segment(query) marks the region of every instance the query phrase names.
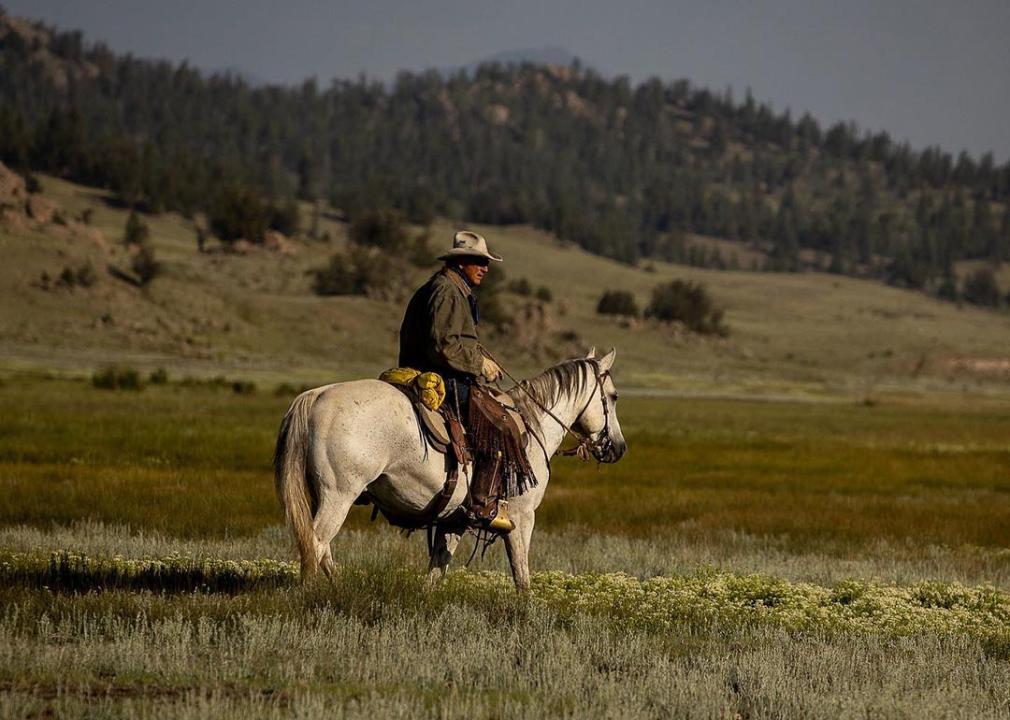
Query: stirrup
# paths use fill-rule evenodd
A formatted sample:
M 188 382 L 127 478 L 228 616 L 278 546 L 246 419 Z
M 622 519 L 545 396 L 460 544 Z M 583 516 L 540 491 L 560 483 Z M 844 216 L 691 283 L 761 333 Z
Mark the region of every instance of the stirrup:
M 497 512 L 493 520 L 489 523 L 488 528 L 493 531 L 507 533 L 515 529 L 515 525 L 508 516 L 507 510 L 508 508 L 508 502 L 504 500 L 499 500 Z

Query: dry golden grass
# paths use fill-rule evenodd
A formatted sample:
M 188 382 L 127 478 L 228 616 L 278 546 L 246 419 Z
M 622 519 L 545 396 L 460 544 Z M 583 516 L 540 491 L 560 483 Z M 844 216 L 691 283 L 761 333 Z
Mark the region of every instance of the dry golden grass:
M 958 307 L 874 282 L 815 274 L 791 275 L 709 271 L 653 262 L 654 272 L 628 267 L 560 244 L 552 236 L 524 227 L 476 227 L 506 256 L 505 273 L 553 288 L 551 312 L 555 328 L 576 331 L 579 345 L 617 346 L 624 385 L 670 388 L 680 393 L 814 397 L 874 395 L 894 389 L 927 392 L 978 389 L 1006 394 L 1006 378 L 978 376 L 940 368 L 947 356 L 1004 357 L 1010 342 L 1010 325 L 1005 314 Z M 103 193 L 52 178 L 42 178 L 46 190 L 72 217 L 87 207 L 94 211 L 93 226 L 104 232 L 110 249 L 38 235 L 16 236 L 0 230 L 0 362 L 7 368 L 58 368 L 68 373 L 87 371 L 113 360 L 151 369 L 163 364 L 175 373 L 211 375 L 226 371 L 269 381 L 315 382 L 374 375 L 393 363 L 402 303 L 356 298 L 318 298 L 310 292 L 307 271 L 322 264 L 344 241 L 344 227 L 327 218 L 324 229 L 335 239 L 330 243 L 299 243 L 296 257 L 256 250 L 247 256 L 197 253 L 193 222 L 172 214 L 146 218 L 165 274 L 141 291 L 105 274 L 106 264 L 126 264 L 125 250 L 118 246 L 127 212 L 108 203 Z M 628 288 L 644 305 L 654 284 L 676 277 L 705 282 L 725 309 L 732 334 L 726 340 L 704 340 L 644 324 L 632 329 L 594 315 L 595 304 L 603 288 Z M 32 285 L 44 270 L 51 275 L 90 260 L 101 278 L 95 288 L 46 292 Z M 538 371 L 544 360 L 502 340 L 496 349 L 518 373 Z M 441 220 L 431 228 L 433 245 L 446 244 L 455 225 Z M 427 270 L 417 270 L 414 282 L 421 283 Z

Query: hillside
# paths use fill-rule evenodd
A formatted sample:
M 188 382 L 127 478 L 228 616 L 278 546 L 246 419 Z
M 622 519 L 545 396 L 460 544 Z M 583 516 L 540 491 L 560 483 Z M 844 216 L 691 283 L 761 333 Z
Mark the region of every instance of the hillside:
M 867 396 L 894 391 L 961 390 L 1004 392 L 1009 386 L 1010 316 L 956 305 L 870 281 L 812 273 L 780 274 L 705 270 L 657 262 L 645 270 L 596 256 L 546 233 L 525 226 L 475 226 L 504 257 L 507 277 L 550 287 L 554 297 L 539 316 L 534 312 L 523 337 L 499 336 L 488 341 L 522 374 L 593 345 L 619 348 L 618 377 L 624 386 L 667 388 L 682 393 L 778 395 L 782 394 Z M 269 382 L 320 382 L 336 378 L 372 376 L 393 363 L 402 300 L 314 296 L 307 272 L 324 264 L 345 241 L 346 227 L 333 219 L 324 220 L 331 242 L 291 241 L 292 253 L 282 253 L 254 246 L 245 255 L 225 252 L 216 242 L 198 253 L 194 222 L 172 213 L 145 217 L 151 229 L 151 242 L 165 273 L 142 289 L 109 274 L 106 267 L 128 268 L 129 257 L 121 242 L 128 211 L 116 205 L 109 193 L 42 176 L 43 195 L 67 220 L 91 211 L 88 235 L 77 231 L 81 223 L 14 226 L 0 223 L 0 353 L 4 370 L 49 369 L 82 374 L 115 362 L 148 370 L 165 366 L 174 377 L 223 375 Z M 602 289 L 629 289 L 644 306 L 653 285 L 674 277 L 703 281 L 725 310 L 731 333 L 726 339 L 706 339 L 643 322 L 630 325 L 595 315 L 595 306 Z M 91 263 L 98 280 L 90 287 L 44 287 L 40 280 Z M 433 246 L 447 243 L 455 224 L 438 219 L 430 230 Z M 517 312 L 538 307 L 528 299 L 508 295 L 507 302 Z M 416 269 L 411 282 L 420 283 L 430 270 Z
M 238 188 L 276 199 L 324 200 L 351 215 L 370 207 L 395 206 L 421 224 L 438 215 L 480 223 L 530 225 L 632 266 L 644 258 L 765 271 L 831 270 L 835 274 L 871 278 L 953 299 L 965 292 L 955 270 L 960 262 L 998 263 L 1010 260 L 1010 164 L 897 143 L 884 131 L 868 132 L 846 122 L 824 127 L 810 115 L 794 118 L 747 94 L 743 99 L 679 81 L 608 79 L 579 66 L 485 64 L 471 73 L 403 72 L 392 86 L 369 81 L 254 87 L 233 76 L 205 76 L 191 67 L 118 55 L 75 34 L 0 15 L 0 162 L 110 189 L 121 202 L 151 211 L 218 212 L 224 196 Z M 715 236 L 733 245 L 703 255 L 693 248 L 692 235 Z M 1003 301 L 1007 286 L 992 297 Z

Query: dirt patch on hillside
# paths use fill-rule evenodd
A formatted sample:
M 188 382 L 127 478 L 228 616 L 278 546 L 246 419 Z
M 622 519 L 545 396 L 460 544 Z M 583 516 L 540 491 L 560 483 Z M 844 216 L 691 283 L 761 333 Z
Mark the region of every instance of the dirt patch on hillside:
M 974 375 L 990 378 L 1003 378 L 1010 379 L 1010 357 L 989 357 L 952 356 L 938 359 L 934 362 L 934 367 L 941 372 Z

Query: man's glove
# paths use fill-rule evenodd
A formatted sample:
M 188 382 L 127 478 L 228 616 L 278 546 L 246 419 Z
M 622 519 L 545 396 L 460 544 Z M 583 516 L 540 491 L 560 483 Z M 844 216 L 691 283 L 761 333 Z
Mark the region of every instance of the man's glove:
M 502 372 L 498 364 L 489 358 L 485 357 L 482 360 L 481 375 L 489 382 L 493 382 L 501 376 Z

